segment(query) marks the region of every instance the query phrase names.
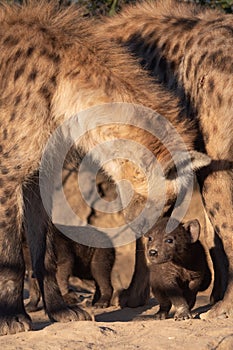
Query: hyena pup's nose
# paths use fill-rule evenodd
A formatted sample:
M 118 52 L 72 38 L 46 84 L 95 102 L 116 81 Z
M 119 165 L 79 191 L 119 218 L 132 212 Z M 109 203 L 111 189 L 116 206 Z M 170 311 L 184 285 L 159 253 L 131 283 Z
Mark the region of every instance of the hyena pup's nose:
M 158 256 L 158 251 L 156 249 L 152 249 L 150 250 L 149 251 L 149 256 L 153 257 Z

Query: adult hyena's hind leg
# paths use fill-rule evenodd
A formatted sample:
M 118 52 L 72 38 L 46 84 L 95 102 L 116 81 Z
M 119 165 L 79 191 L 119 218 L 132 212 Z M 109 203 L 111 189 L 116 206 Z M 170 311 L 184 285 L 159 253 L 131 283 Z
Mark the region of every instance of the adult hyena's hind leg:
M 210 299 L 211 303 L 213 304 L 223 299 L 227 287 L 228 277 L 228 260 L 224 250 L 222 242 L 218 234 L 214 229 L 212 225 L 206 212 L 205 213 L 205 241 L 209 249 L 210 256 L 212 261 L 214 272 L 214 279 L 213 288 Z
M 228 171 L 224 170 L 217 170 L 205 178 L 203 182 L 203 188 L 202 192 L 205 204 L 206 211 L 215 231 L 215 236 L 221 238 L 228 262 L 228 285 L 223 300 L 215 304 L 210 311 L 208 311 L 206 315 L 203 315 L 203 318 L 216 317 L 233 317 L 233 307 L 232 303 L 233 295 L 233 226 L 232 222 L 233 214 L 233 200 L 232 196 L 233 174 L 231 170 Z M 226 264 L 226 260 L 222 254 L 220 256 L 224 258 L 221 262 L 219 255 L 214 254 L 218 261 L 213 261 L 215 264 L 215 274 L 217 278 L 219 278 L 218 274 L 222 272 L 225 276 Z M 211 295 L 219 296 L 218 290 L 216 288 Z M 224 283 L 224 276 L 221 276 L 221 279 Z M 221 269 L 218 268 L 221 263 Z M 215 247 L 211 249 L 217 249 Z M 212 257 L 214 252 L 212 251 Z M 217 287 L 215 282 L 215 288 Z
M 46 312 L 52 321 L 57 321 L 64 322 L 82 320 L 91 320 L 91 317 L 88 313 L 77 306 L 67 306 L 62 297 L 56 278 L 56 257 L 54 243 L 54 229 L 45 210 L 40 196 L 38 180 L 39 180 L 36 175 L 30 185 L 24 190 L 26 234 L 31 253 L 32 263 L 32 268 L 38 281 L 40 288 Z
M 22 197 L 20 187 L 16 185 L 9 188 L 6 183 L 6 186 L 0 188 L 0 199 L 1 203 L 0 208 L 0 286 L 0 335 L 11 334 L 31 329 L 31 322 L 30 317 L 26 314 L 23 303 L 23 285 L 25 269 L 22 252 L 21 229 Z

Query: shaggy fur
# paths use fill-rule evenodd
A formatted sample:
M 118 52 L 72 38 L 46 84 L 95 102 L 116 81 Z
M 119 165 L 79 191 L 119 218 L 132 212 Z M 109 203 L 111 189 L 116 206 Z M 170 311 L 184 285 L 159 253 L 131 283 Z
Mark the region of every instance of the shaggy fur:
M 204 291 L 210 285 L 211 279 L 211 274 L 208 265 L 205 251 L 199 239 L 200 231 L 200 225 L 198 220 L 192 220 L 183 224 L 179 223 L 177 227 L 170 233 L 166 232 L 168 218 L 163 218 L 157 222 L 155 226 L 146 234 L 147 240 L 146 251 L 150 269 L 150 282 L 154 296 L 160 304 L 160 308 L 155 317 L 157 319 L 163 319 L 167 318 L 172 305 L 175 306 L 175 320 L 180 320 L 192 318 L 191 311 L 195 303 L 198 291 Z

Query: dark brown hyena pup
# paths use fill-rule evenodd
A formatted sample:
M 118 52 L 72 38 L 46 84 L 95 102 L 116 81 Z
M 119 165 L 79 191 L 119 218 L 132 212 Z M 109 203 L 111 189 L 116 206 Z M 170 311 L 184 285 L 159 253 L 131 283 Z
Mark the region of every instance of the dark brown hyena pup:
M 88 247 L 73 241 L 63 235 L 54 226 L 54 234 L 57 264 L 57 271 L 56 276 L 60 290 L 64 300 L 71 305 L 77 303 L 78 299 L 76 293 L 69 289 L 69 277 L 73 276 L 81 279 L 94 280 L 96 289 L 92 302 L 92 304 L 96 307 L 104 308 L 109 306 L 112 298 L 113 290 L 111 279 L 111 274 L 115 259 L 115 252 L 114 248 L 98 248 Z M 25 241 L 24 247 L 24 257 L 29 275 L 29 291 L 30 299 L 26 309 L 29 311 L 36 311 L 40 300 L 40 293 L 38 285 L 35 278 L 33 278 L 33 274 L 28 247 Z
M 213 306 L 205 317 L 227 316 L 233 316 L 233 244 L 232 237 L 233 227 L 232 223 L 233 213 L 232 187 L 233 181 L 233 121 L 232 117 L 233 109 L 232 89 L 233 85 L 232 65 L 233 51 L 233 17 L 218 11 L 204 8 L 190 4 L 186 4 L 173 0 L 163 0 L 161 1 L 143 2 L 134 6 L 126 7 L 122 13 L 101 23 L 99 30 L 104 32 L 111 39 L 126 46 L 137 57 L 141 60 L 142 66 L 148 70 L 150 74 L 179 96 L 190 120 L 195 123 L 197 134 L 195 149 L 207 153 L 213 160 L 210 166 L 198 174 L 198 180 L 201 190 L 207 216 L 207 222 L 210 230 L 214 231 L 214 237 L 209 244 L 211 254 L 215 270 L 215 279 L 212 297 L 215 301 L 225 298 Z M 223 253 L 218 244 L 220 236 L 227 256 L 228 264 Z M 226 290 L 227 279 L 229 284 Z
M 157 319 L 163 319 L 167 318 L 172 305 L 175 307 L 175 320 L 180 320 L 187 319 L 192 317 L 191 312 L 196 300 L 196 296 L 198 292 L 207 289 L 211 281 L 211 273 L 208 265 L 205 251 L 199 239 L 200 227 L 198 220 L 190 221 L 184 224 L 180 224 L 171 232 L 166 232 L 166 227 L 168 222 L 168 218 L 163 218 L 157 222 L 155 226 L 146 234 L 147 240 L 146 251 L 150 269 L 150 282 L 152 291 L 160 306 L 159 310 L 154 317 Z
M 27 226 L 28 240 L 32 256 L 33 271 L 38 280 L 47 314 L 52 320 L 61 321 L 84 320 L 91 318 L 87 313 L 76 306 L 69 307 L 64 303 L 55 277 L 56 269 L 54 250 L 53 233 L 49 226 L 52 202 L 49 188 L 40 187 L 47 192 L 47 212 L 40 196 L 38 178 L 33 177 L 39 169 L 47 141 L 57 128 L 81 111 L 81 122 L 77 117 L 74 122 L 77 128 L 71 128 L 65 135 L 72 135 L 73 129 L 84 131 L 84 135 L 78 145 L 85 155 L 100 143 L 120 139 L 131 140 L 144 146 L 156 157 L 164 171 L 164 177 L 160 173 L 156 176 L 153 196 L 147 208 L 155 209 L 164 197 L 168 199 L 165 211 L 174 202 L 179 191 L 187 188 L 188 180 L 192 172 L 190 168 L 190 157 L 195 170 L 209 164 L 209 157 L 193 152 L 189 158 L 184 150 L 192 151 L 197 132 L 186 121 L 177 99 L 171 94 L 162 89 L 159 84 L 154 85 L 129 54 L 123 49 L 109 42 L 95 29 L 92 20 L 81 19 L 78 11 L 75 7 L 59 10 L 57 2 L 31 1 L 23 5 L 3 3 L 0 6 L 0 125 L 0 151 L 1 155 L 0 178 L 0 334 L 14 333 L 30 329 L 31 321 L 24 308 L 23 301 L 24 264 L 22 250 L 21 232 L 22 222 Z M 111 147 L 111 161 L 104 163 L 104 169 L 116 182 L 125 178 L 131 180 L 135 195 L 127 208 L 126 216 L 132 217 L 146 201 L 148 194 L 147 180 L 144 170 L 139 170 L 124 158 L 119 157 L 118 148 Z M 109 116 L 116 107 L 115 117 L 119 120 L 147 121 L 147 115 L 144 111 L 138 114 L 138 105 L 146 106 L 159 113 L 176 128 L 183 139 L 185 146 L 163 131 L 160 140 L 149 132 L 130 125 L 117 124 L 110 119 L 110 124 L 98 125 L 98 116 L 108 121 Z M 171 150 L 177 154 L 177 158 L 183 171 L 178 184 L 176 177 L 167 176 L 174 165 L 169 152 Z M 137 155 L 151 177 L 155 174 L 149 167 L 154 165 L 132 148 L 131 153 Z M 104 151 L 94 153 L 95 162 L 105 162 L 105 154 L 110 150 L 105 147 Z M 52 160 L 45 163 L 41 170 L 47 172 L 46 176 L 50 179 L 50 172 L 54 169 Z M 138 262 L 141 276 L 145 276 L 146 266 Z M 53 155 L 59 155 L 65 144 L 60 143 Z M 165 182 L 166 195 L 160 193 L 160 182 Z M 134 283 L 140 284 L 134 278 L 130 288 L 131 295 L 136 289 Z M 98 126 L 93 130 L 85 133 L 88 127 L 92 128 L 96 121 Z M 146 216 L 143 229 L 147 227 L 150 218 Z M 160 122 L 164 122 L 162 117 L 149 120 Z M 87 109 L 98 105 L 100 116 L 97 110 Z M 129 113 L 121 106 L 126 102 Z M 167 130 L 159 124 L 157 129 Z

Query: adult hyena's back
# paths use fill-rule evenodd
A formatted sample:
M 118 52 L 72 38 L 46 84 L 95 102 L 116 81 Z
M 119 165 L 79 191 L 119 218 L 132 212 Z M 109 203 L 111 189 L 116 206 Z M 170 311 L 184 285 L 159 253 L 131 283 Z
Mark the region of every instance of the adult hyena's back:
M 225 15 L 220 12 L 189 4 L 183 4 L 173 0 L 146 2 L 133 6 L 128 7 L 119 15 L 114 18 L 108 19 L 100 25 L 100 31 L 103 30 L 109 38 L 126 46 L 135 56 L 140 58 L 142 66 L 163 83 L 177 93 L 182 99 L 188 113 L 192 118 L 197 116 L 201 120 L 200 130 L 203 131 L 204 142 L 213 157 L 219 159 L 223 157 L 229 159 L 229 153 L 232 154 L 232 143 L 230 135 L 233 131 L 232 114 L 233 110 L 231 88 L 233 84 L 232 68 L 233 46 L 233 20 L 232 15 Z M 219 153 L 211 153 L 213 147 L 209 135 L 215 133 L 213 141 Z

